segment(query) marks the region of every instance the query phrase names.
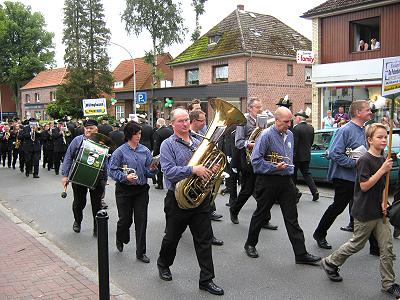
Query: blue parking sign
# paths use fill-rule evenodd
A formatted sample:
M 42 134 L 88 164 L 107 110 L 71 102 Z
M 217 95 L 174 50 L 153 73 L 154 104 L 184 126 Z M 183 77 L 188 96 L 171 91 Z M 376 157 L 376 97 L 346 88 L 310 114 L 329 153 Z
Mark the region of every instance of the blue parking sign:
M 137 104 L 146 104 L 147 100 L 147 93 L 145 92 L 137 92 L 136 101 Z

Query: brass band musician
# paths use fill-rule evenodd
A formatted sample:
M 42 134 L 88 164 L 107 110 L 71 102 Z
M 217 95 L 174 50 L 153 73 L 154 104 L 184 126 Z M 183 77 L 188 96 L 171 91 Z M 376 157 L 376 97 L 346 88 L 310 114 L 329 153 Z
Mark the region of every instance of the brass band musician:
M 33 178 L 39 178 L 39 163 L 41 152 L 40 137 L 39 126 L 38 121 L 34 118 L 29 118 L 29 126 L 25 126 L 22 133 L 23 141 L 23 145 L 24 155 L 26 167 L 25 174 L 27 178 L 33 172 Z

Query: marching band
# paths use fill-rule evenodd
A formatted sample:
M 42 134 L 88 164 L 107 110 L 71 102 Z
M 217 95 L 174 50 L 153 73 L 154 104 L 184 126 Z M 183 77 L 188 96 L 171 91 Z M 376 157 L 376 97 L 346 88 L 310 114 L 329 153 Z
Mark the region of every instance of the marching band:
M 371 189 L 377 181 L 369 181 L 377 171 L 383 179 L 392 166 L 390 161 L 379 169 L 385 160 L 375 163 L 373 173 L 367 173 L 360 165 L 367 154 L 366 147 L 376 145 L 370 161 L 384 145 L 373 140 L 375 132 L 369 132 L 366 140 L 364 125 L 371 117 L 369 102 L 362 100 L 353 102 L 350 108 L 351 121 L 339 129 L 327 156 L 330 160 L 329 177 L 333 182 L 335 191 L 334 200 L 322 217 L 313 235 L 318 246 L 323 249 L 332 249 L 326 238 L 329 229 L 336 218 L 349 204 L 350 216 L 349 228 L 363 241 L 351 240 L 328 257 L 322 258 L 309 253 L 306 248 L 304 233 L 298 222 L 297 203 L 301 195 L 295 185 L 294 174 L 295 169 L 294 154 L 296 140 L 293 134 L 293 113 L 288 107 L 290 102 L 287 98 L 281 99 L 274 114 L 263 113 L 261 100 L 254 98 L 248 99 L 246 115 L 224 100 L 216 98 L 209 101 L 214 110 L 214 117 L 208 127 L 205 123 L 205 115 L 198 101 L 199 111 L 177 107 L 171 112 L 168 130 L 164 120 L 160 120 L 160 133 L 155 135 L 153 155 L 152 150 L 153 141 L 143 144 L 142 135 L 145 126 L 134 121 L 127 122 L 122 129 L 111 130 L 106 121 L 101 126 L 92 118 L 74 126 L 68 119 L 59 119 L 56 126 L 49 124 L 40 127 L 38 121 L 32 118 L 21 123 L 17 121 L 10 127 L 7 123 L 0 131 L 1 158 L 3 167 L 15 169 L 18 156 L 20 170 L 28 177 L 39 178 L 39 161 L 43 150 L 43 168 L 54 169 L 56 176 L 61 170 L 63 191 L 62 197 L 66 197 L 67 186 L 71 183 L 73 191 L 73 232 L 80 233 L 86 199 L 86 195 L 89 190 L 93 217 L 93 236 L 97 236 L 95 216 L 102 207 L 108 176 L 115 180 L 115 195 L 118 216 L 115 246 L 122 253 L 124 245 L 130 242 L 130 226 L 135 223 L 136 256 L 139 261 L 149 263 L 150 259 L 146 254 L 146 235 L 149 195 L 148 179 L 162 171 L 163 178 L 157 180 L 157 189 L 166 189 L 164 208 L 166 224 L 157 261 L 159 277 L 167 282 L 172 280 L 171 268 L 177 254 L 179 241 L 186 228 L 190 228 L 200 269 L 199 288 L 215 295 L 224 295 L 224 290 L 214 282 L 214 265 L 211 246 L 224 244 L 214 237 L 211 222 L 215 196 L 224 175 L 227 184 L 229 175 L 241 174 L 241 188 L 237 198 L 229 202 L 230 220 L 235 224 L 239 224 L 238 213 L 252 195 L 258 204 L 251 218 L 247 237 L 243 243 L 246 255 L 253 259 L 259 257 L 257 246 L 261 229 L 278 230 L 277 226 L 270 223 L 272 206 L 276 203 L 280 205 L 287 234 L 293 249 L 295 264 L 320 265 L 332 281 L 341 281 L 338 267 L 343 264 L 347 257 L 359 251 L 369 238 L 371 245 L 371 254 L 380 255 L 381 263 L 382 288 L 384 292 L 396 296 L 400 294 L 400 288 L 394 281 L 392 244 L 390 227 L 374 220 L 386 216 L 386 209 L 380 209 L 380 200 L 372 208 L 362 202 L 363 197 L 367 197 L 366 182 Z M 356 159 L 348 155 L 349 147 L 352 151 L 363 145 L 366 150 Z M 314 201 L 318 200 L 319 195 L 315 185 L 310 185 Z M 236 176 L 234 186 L 229 185 L 229 189 L 237 189 Z M 225 144 L 231 145 L 229 151 L 224 150 Z M 161 134 L 161 130 L 167 130 L 169 134 Z M 231 153 L 239 157 L 234 161 Z M 295 115 L 307 117 L 302 112 Z

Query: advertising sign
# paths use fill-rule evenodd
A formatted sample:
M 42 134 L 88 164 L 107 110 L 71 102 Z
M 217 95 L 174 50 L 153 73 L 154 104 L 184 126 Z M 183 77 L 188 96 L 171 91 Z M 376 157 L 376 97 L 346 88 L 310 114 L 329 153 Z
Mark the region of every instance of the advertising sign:
M 382 96 L 386 96 L 391 95 L 396 93 L 400 93 L 400 56 L 398 57 L 384 58 L 383 60 L 382 79 Z
M 296 55 L 296 59 L 298 64 L 313 64 L 315 60 L 314 57 L 314 53 L 311 51 L 309 51 L 297 50 Z
M 100 98 L 96 99 L 84 99 L 82 100 L 83 110 L 84 116 L 87 117 L 101 115 L 105 115 L 107 114 L 106 103 L 106 99 L 104 98 Z

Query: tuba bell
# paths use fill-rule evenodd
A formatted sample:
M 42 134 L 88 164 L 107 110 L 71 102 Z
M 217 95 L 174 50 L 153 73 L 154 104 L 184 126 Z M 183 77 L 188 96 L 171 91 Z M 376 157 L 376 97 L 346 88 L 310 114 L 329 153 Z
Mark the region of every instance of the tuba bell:
M 227 160 L 225 154 L 217 148 L 217 143 L 226 131 L 226 128 L 234 124 L 241 125 L 246 124 L 246 119 L 239 109 L 238 109 L 231 104 L 219 98 L 214 98 L 209 101 L 215 113 L 214 118 L 207 131 L 203 140 L 193 154 L 187 166 L 193 166 L 202 165 L 210 169 L 217 165 L 219 166 L 218 171 L 212 174 L 209 180 L 203 181 L 200 177 L 193 175 L 185 179 L 178 182 L 175 190 L 175 194 L 178 205 L 181 209 L 190 209 L 198 207 L 215 188 L 221 184 L 221 175 L 225 168 Z

